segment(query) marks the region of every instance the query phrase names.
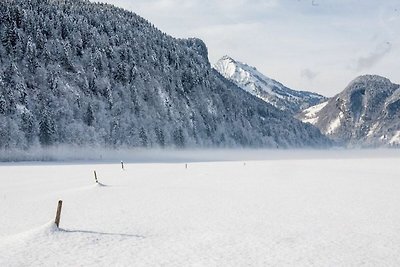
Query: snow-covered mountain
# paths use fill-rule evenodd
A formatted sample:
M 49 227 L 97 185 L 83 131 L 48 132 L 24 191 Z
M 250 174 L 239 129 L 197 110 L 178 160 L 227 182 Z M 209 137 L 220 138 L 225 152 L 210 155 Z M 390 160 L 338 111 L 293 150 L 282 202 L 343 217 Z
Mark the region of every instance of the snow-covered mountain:
M 160 31 L 147 21 L 134 13 L 106 4 L 94 3 L 84 0 L 15 0 L 0 2 L 0 149 L 23 149 L 39 146 L 68 145 L 118 147 L 300 147 L 325 145 L 328 140 L 313 126 L 305 124 L 240 89 L 211 68 L 206 45 L 200 39 L 176 39 Z
M 374 75 L 365 75 L 357 78 L 348 85 L 345 90 L 334 97 L 323 103 L 309 108 L 305 110 L 298 116 L 303 122 L 307 122 L 316 126 L 325 134 L 331 138 L 345 143 L 351 146 L 361 146 L 400 145 L 400 85 L 394 84 L 386 78 Z
M 292 114 L 295 114 L 302 110 L 319 103 L 325 99 L 324 97 L 318 94 L 310 92 L 293 90 L 259 72 L 256 68 L 235 60 L 228 56 L 223 56 L 213 67 L 226 78 L 232 81 L 238 86 L 244 90 L 258 97 L 266 102 L 271 104 L 281 110 L 287 111 Z

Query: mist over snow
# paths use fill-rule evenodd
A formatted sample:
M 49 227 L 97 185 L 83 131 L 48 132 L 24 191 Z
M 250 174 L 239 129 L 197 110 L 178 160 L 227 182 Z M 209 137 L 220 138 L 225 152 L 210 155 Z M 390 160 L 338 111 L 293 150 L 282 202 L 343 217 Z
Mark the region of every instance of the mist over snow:
M 361 158 L 379 158 L 396 157 L 400 156 L 398 150 L 394 149 L 348 149 L 338 148 L 326 150 L 327 149 L 288 149 L 284 150 L 268 149 L 161 149 L 145 149 L 141 148 L 133 149 L 110 149 L 87 147 L 58 146 L 56 147 L 32 149 L 24 151 L 19 150 L 3 151 L 0 152 L 0 165 L 22 165 L 39 164 L 43 165 L 50 164 L 61 164 L 82 163 L 86 164 L 107 163 L 117 163 L 121 161 L 129 163 L 183 163 L 220 161 L 273 160 L 296 159 L 305 159 L 310 160 L 322 158 L 328 159 Z

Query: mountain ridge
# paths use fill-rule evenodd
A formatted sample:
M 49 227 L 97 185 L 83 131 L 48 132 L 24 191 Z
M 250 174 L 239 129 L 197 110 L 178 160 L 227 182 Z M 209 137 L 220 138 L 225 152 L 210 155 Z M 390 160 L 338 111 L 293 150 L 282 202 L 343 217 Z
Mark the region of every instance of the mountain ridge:
M 326 99 L 326 98 L 316 93 L 304 91 L 299 91 L 288 88 L 281 83 L 264 75 L 255 68 L 247 64 L 235 60 L 225 54 L 213 67 L 223 76 L 229 80 L 233 81 L 239 87 L 248 92 L 273 105 L 279 109 L 291 113 L 293 115 L 304 109 L 314 105 Z
M 307 109 L 297 116 L 298 118 L 319 128 L 322 133 L 335 140 L 342 142 L 348 146 L 396 146 L 400 144 L 400 85 L 392 83 L 389 79 L 378 75 L 361 75 L 350 82 L 348 86 L 341 92 L 327 101 L 319 105 Z

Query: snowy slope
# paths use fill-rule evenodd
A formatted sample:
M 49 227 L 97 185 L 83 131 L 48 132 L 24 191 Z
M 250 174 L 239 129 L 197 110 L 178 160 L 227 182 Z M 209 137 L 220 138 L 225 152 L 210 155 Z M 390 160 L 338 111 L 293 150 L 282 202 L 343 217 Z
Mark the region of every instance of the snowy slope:
M 325 107 L 328 103 L 327 101 L 322 103 L 312 106 L 306 109 L 302 112 L 303 116 L 302 121 L 306 123 L 315 124 L 318 122 L 318 117 L 317 115 L 319 111 Z
M 0 266 L 248 266 L 400 266 L 400 233 L 398 229 L 400 201 L 399 157 L 387 158 L 354 158 L 341 155 L 346 159 L 302 159 L 261 161 L 227 162 L 190 163 L 187 170 L 183 164 L 126 164 L 126 171 L 121 171 L 119 164 L 77 164 L 55 165 L 37 164 L 0 166 L 0 227 Z M 60 198 L 64 201 L 59 231 L 52 224 L 57 202 Z M 108 186 L 99 187 L 93 184 L 92 169 L 97 170 L 100 181 Z
M 293 114 L 310 106 L 312 106 L 324 100 L 324 97 L 315 93 L 301 91 L 297 91 L 290 89 L 278 82 L 272 79 L 267 77 L 261 73 L 255 68 L 243 63 L 236 61 L 228 56 L 224 56 L 216 63 L 214 67 L 221 75 L 230 80 L 244 90 L 256 96 L 282 110 L 288 111 Z
M 328 101 L 305 110 L 298 116 L 303 122 L 307 122 L 316 126 L 325 134 L 336 140 L 338 140 L 350 145 L 373 146 L 399 145 L 400 117 L 400 86 L 392 83 L 386 78 L 374 75 L 365 75 L 357 78 L 348 85 L 345 90 Z

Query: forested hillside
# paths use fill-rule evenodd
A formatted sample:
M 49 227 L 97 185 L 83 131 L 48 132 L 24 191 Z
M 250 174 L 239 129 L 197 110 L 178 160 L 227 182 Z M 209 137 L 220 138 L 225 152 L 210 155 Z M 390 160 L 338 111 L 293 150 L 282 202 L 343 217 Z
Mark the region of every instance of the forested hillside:
M 199 39 L 182 40 L 171 37 L 155 28 L 152 24 L 135 14 L 106 4 L 95 4 L 88 1 L 70 0 L 61 1 L 47 0 L 2 0 L 0 7 L 0 149 L 25 149 L 30 147 L 66 144 L 112 147 L 231 147 L 242 146 L 288 147 L 320 146 L 329 143 L 314 126 L 304 124 L 236 87 L 211 68 L 205 44 Z

